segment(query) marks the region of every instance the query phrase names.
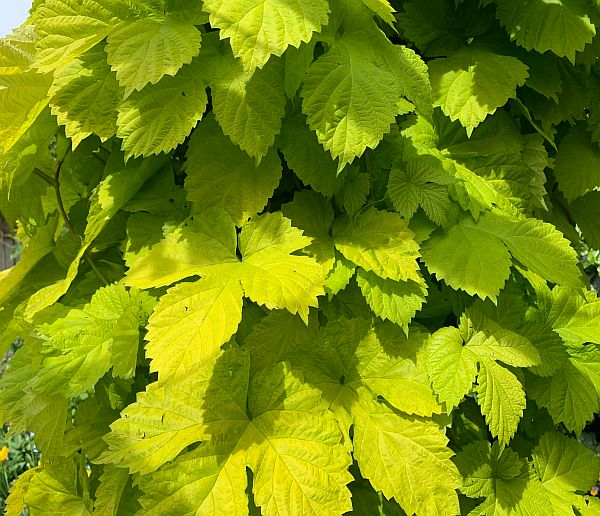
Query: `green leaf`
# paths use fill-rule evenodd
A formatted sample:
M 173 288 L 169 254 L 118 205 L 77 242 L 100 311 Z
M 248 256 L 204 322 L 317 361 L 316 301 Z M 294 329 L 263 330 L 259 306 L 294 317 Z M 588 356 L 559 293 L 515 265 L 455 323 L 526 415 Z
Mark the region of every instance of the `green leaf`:
M 127 292 L 123 286 L 113 285 L 96 291 L 89 304 L 81 309 L 73 309 L 41 331 L 49 336 L 42 349 L 45 355 L 32 386 L 34 391 L 47 394 L 62 394 L 66 397 L 75 397 L 87 391 L 114 365 L 115 376 L 132 377 L 135 371 L 139 338 L 139 293 L 134 290 Z
M 480 367 L 478 378 L 477 399 L 492 435 L 502 444 L 506 446 L 516 431 L 526 405 L 525 393 L 521 384 L 514 374 L 490 360 L 479 357 Z
M 186 65 L 174 76 L 166 75 L 159 82 L 132 94 L 118 107 L 117 136 L 123 140 L 122 148 L 128 158 L 169 152 L 184 140 L 202 117 L 207 105 L 206 87 L 197 70 L 198 62 Z
M 114 5 L 108 0 L 50 0 L 43 3 L 36 8 L 33 20 L 35 22 L 38 39 L 36 43 L 37 50 L 34 65 L 41 72 L 53 71 L 69 63 L 77 57 L 93 47 L 105 38 L 119 21 L 113 9 Z
M 140 506 L 136 498 L 139 491 L 132 486 L 132 479 L 127 470 L 109 466 L 104 466 L 104 470 L 100 478 L 100 483 L 96 491 L 95 496 L 94 509 L 93 513 L 102 516 L 133 515 L 135 511 L 139 510 Z
M 461 318 L 460 326 L 464 333 L 463 337 L 467 342 L 469 349 L 479 357 L 483 357 L 493 360 L 502 362 L 515 367 L 528 367 L 540 365 L 540 354 L 528 338 L 511 328 L 509 324 L 503 324 L 502 316 L 507 314 L 509 308 L 500 300 L 497 310 L 492 310 L 499 314 L 498 320 L 489 316 L 490 310 L 478 312 L 476 303 L 466 310 Z M 465 327 L 469 329 L 464 331 Z
M 11 149 L 34 123 L 46 107 L 48 103 L 47 93 L 52 81 L 50 76 L 37 73 L 33 71 L 22 71 L 16 67 L 0 68 L 0 102 L 3 108 L 0 112 L 0 150 L 4 153 Z
M 352 421 L 352 408 L 356 401 L 357 393 L 366 388 L 375 396 L 381 396 L 394 407 L 406 413 L 429 417 L 441 410 L 432 392 L 425 368 L 424 348 L 428 335 L 417 327 L 412 328 L 408 336 L 397 326 L 388 322 L 373 326 L 365 319 L 340 317 L 322 329 L 317 337 L 307 338 L 295 350 L 290 350 L 292 366 L 301 370 L 305 381 L 320 388 L 343 429 L 347 431 Z
M 334 159 L 339 158 L 338 171 L 363 153 L 367 147 L 375 148 L 385 133 L 389 132 L 391 123 L 400 111 L 398 105 L 401 99 L 402 92 L 395 74 L 385 61 L 385 57 L 379 54 L 379 49 L 372 42 L 371 35 L 361 32 L 346 35 L 335 42 L 329 51 L 314 62 L 309 69 L 305 78 L 302 93 L 302 110 L 307 116 L 308 123 L 311 129 L 316 132 L 319 142 L 329 151 Z M 388 52 L 394 53 L 398 51 L 392 46 Z
M 463 346 L 463 340 L 458 329 L 453 327 L 442 327 L 432 335 L 427 346 L 427 370 L 434 390 L 440 401 L 447 404 L 448 408 L 458 406 L 465 394 L 469 393 L 477 374 L 477 358 L 470 349 Z
M 195 371 L 199 365 L 218 354 L 220 348 L 235 333 L 242 316 L 242 289 L 237 273 L 236 263 L 229 266 L 221 267 L 196 282 L 179 284 L 168 291 L 166 295 L 162 296 L 149 319 L 146 350 L 151 360 L 151 370 L 159 372 L 159 379 L 172 381 L 179 377 L 185 377 Z
M 306 247 L 312 241 L 302 234 L 301 230 L 291 227 L 291 222 L 279 213 L 261 215 L 243 227 L 241 234 L 239 247 L 243 258 L 240 280 L 246 296 L 255 302 L 265 306 L 270 309 L 284 308 L 293 314 L 297 313 L 307 323 L 309 307 L 318 307 L 317 296 L 324 294 L 323 286 L 325 277 L 322 267 L 312 258 L 290 254 Z
M 303 251 L 316 259 L 323 268 L 325 273 L 329 273 L 333 266 L 336 259 L 333 240 L 329 234 L 334 218 L 334 212 L 330 202 L 315 191 L 303 190 L 294 194 L 294 200 L 290 203 L 282 205 L 281 209 L 283 215 L 292 221 L 292 225 L 303 230 L 305 235 L 312 238 L 312 243 Z
M 310 186 L 316 191 L 328 197 L 332 196 L 338 188 L 337 178 L 337 168 L 330 156 L 319 143 L 315 135 L 306 124 L 306 119 L 301 113 L 294 116 L 287 118 L 284 123 L 280 140 L 281 149 L 289 166 L 303 183 Z
M 464 480 L 461 490 L 467 497 L 476 498 L 485 497 L 486 501 L 473 514 L 508 514 L 514 510 L 520 514 L 536 514 L 540 507 L 546 503 L 543 490 L 538 482 L 533 482 L 530 478 L 527 462 L 509 448 L 503 448 L 497 441 L 492 445 L 486 441 L 476 441 L 467 445 L 459 452 L 454 460 Z
M 393 13 L 395 12 L 394 8 L 389 4 L 388 0 L 361 0 L 368 8 L 376 14 L 384 21 L 389 25 L 393 27 L 394 21 L 395 21 Z
M 216 32 L 204 37 L 202 52 L 200 58 L 207 64 L 203 73 L 211 89 L 212 103 L 216 119 L 224 132 L 235 144 L 259 162 L 267 154 L 281 128 L 281 121 L 285 113 L 286 98 L 284 88 L 284 68 L 282 60 L 272 60 L 262 70 L 244 71 L 242 63 L 235 58 L 226 44 L 218 41 Z
M 106 56 L 102 49 L 89 51 L 71 61 L 63 67 L 59 69 L 49 92 L 51 109 L 60 124 L 65 126 L 65 134 L 73 141 L 73 148 L 77 147 L 82 140 L 93 134 L 98 135 L 103 142 L 115 135 L 117 130 L 117 111 L 121 97 L 116 79 L 106 62 Z
M 600 407 L 600 399 L 593 383 L 575 367 L 571 360 L 564 360 L 560 368 L 550 377 L 543 378 L 537 377 L 528 377 L 527 386 L 528 395 L 539 405 L 547 408 L 549 413 L 556 424 L 564 423 L 567 429 L 580 433 Z
M 220 500 L 231 509 L 245 505 L 245 467 L 249 466 L 254 474 L 254 500 L 269 513 L 294 513 L 301 507 L 312 507 L 312 514 L 337 515 L 350 509 L 350 494 L 345 486 L 351 478 L 348 472 L 349 456 L 340 443 L 341 435 L 330 413 L 324 409 L 319 393 L 296 378 L 282 364 L 258 374 L 248 386 L 248 355 L 233 349 L 223 354 L 211 367 L 201 369 L 198 374 L 160 389 L 152 389 L 125 413 L 129 416 L 113 424 L 113 432 L 108 438 L 114 447 L 113 457 L 122 457 L 130 468 L 151 472 L 175 455 L 187 445 L 202 439 L 209 441 L 190 454 L 182 455 L 175 463 L 145 477 L 140 484 L 145 495 L 142 505 L 158 514 L 166 508 L 176 507 L 183 512 L 203 510 L 206 514 L 215 514 L 222 508 L 214 504 Z M 168 443 L 169 450 L 165 456 L 165 447 L 144 445 L 130 433 L 132 419 L 143 417 L 152 425 L 161 424 L 147 436 Z M 183 403 L 167 415 L 161 401 L 164 395 L 179 397 Z M 294 496 L 279 498 L 274 485 L 285 487 Z M 179 467 L 179 463 L 192 460 L 193 469 Z M 177 430 L 176 424 L 178 420 L 189 428 Z M 191 483 L 205 486 L 201 489 L 189 489 Z M 192 413 L 186 404 L 193 404 L 197 409 Z M 246 398 L 251 419 L 246 414 Z M 155 456 L 152 450 L 160 451 L 162 456 Z M 228 478 L 238 479 L 232 483 Z
M 445 56 L 457 51 L 467 43 L 468 38 L 473 37 L 485 32 L 494 21 L 493 16 L 493 11 L 478 9 L 473 1 L 456 3 L 450 0 L 432 0 L 426 3 L 415 1 L 405 2 L 402 6 L 403 11 L 398 13 L 396 17 L 403 34 L 409 40 L 415 43 L 421 53 L 433 57 Z
M 590 192 L 569 203 L 569 208 L 582 234 L 584 239 L 592 248 L 596 249 L 600 248 L 600 192 Z
M 38 467 L 23 471 L 10 487 L 10 491 L 5 501 L 5 516 L 20 516 L 25 509 L 25 497 L 32 479 L 39 471 Z
M 534 470 L 540 480 L 556 510 L 571 510 L 572 502 L 578 500 L 572 496 L 577 492 L 587 492 L 598 478 L 598 471 L 600 471 L 600 460 L 588 449 L 574 440 L 558 432 L 546 432 L 539 441 L 532 455 Z
M 175 75 L 182 66 L 191 62 L 194 57 L 198 55 L 201 41 L 201 34 L 193 24 L 168 15 L 163 18 L 159 17 L 145 18 L 122 24 L 110 33 L 105 50 L 108 55 L 107 59 L 127 97 L 134 91 L 139 91 L 148 84 L 155 84 L 165 75 Z
M 318 338 L 315 329 L 312 325 L 306 326 L 300 317 L 292 315 L 287 311 L 277 310 L 271 312 L 252 328 L 252 332 L 248 335 L 243 348 L 249 352 L 251 363 L 251 370 L 265 369 L 286 360 L 294 353 L 301 350 L 304 346 Z
M 576 51 L 582 51 L 586 43 L 591 43 L 592 39 L 596 32 L 595 27 L 586 11 L 587 5 L 577 0 L 555 0 L 549 3 L 539 0 L 532 1 L 525 4 L 516 0 L 495 0 L 497 17 L 506 29 L 512 40 L 527 50 L 535 50 L 541 53 L 550 50 L 560 57 L 566 57 L 574 63 Z
M 567 200 L 571 201 L 600 186 L 600 150 L 597 144 L 592 142 L 588 133 L 582 126 L 575 126 L 560 143 L 555 163 L 554 172 L 560 188 L 564 193 Z
M 357 282 L 368 304 L 373 312 L 384 320 L 388 320 L 398 325 L 408 332 L 408 324 L 425 302 L 427 288 L 424 280 L 416 281 L 412 280 L 402 281 L 395 281 L 389 278 L 384 279 L 373 272 L 359 268 L 357 274 Z
M 483 220 L 483 224 L 490 233 L 494 233 L 500 237 L 509 250 L 513 258 L 518 261 L 529 269 L 552 282 L 574 288 L 579 288 L 583 287 L 580 270 L 577 265 L 577 255 L 563 235 L 552 225 L 533 218 L 518 220 L 512 220 L 498 213 L 492 213 L 493 216 L 486 216 Z
M 238 260 L 236 255 L 237 239 L 234 226 L 229 216 L 222 210 L 216 208 L 203 211 L 196 215 L 193 221 L 175 226 L 167 225 L 163 226 L 163 238 L 132 263 L 124 281 L 126 285 L 145 289 L 164 286 L 194 275 L 200 275 L 214 265 L 226 263 L 236 263 Z M 161 263 L 162 267 L 158 269 L 155 263 Z
M 32 515 L 45 514 L 56 516 L 67 513 L 76 516 L 87 516 L 91 514 L 91 501 L 87 493 L 78 492 L 78 478 L 81 474 L 71 458 L 56 464 L 47 464 L 32 477 L 25 498 L 25 503 Z
M 523 85 L 528 75 L 526 66 L 516 58 L 497 54 L 471 47 L 461 50 L 450 57 L 430 61 L 429 68 L 433 91 L 434 106 L 440 106 L 445 114 L 452 120 L 458 120 L 466 129 L 469 137 L 473 131 L 488 115 L 493 113 L 510 99 L 516 97 L 516 87 Z
M 471 295 L 476 295 L 483 299 L 488 297 L 494 301 L 503 287 L 510 274 L 510 255 L 500 238 L 481 230 L 481 222 L 475 223 L 469 218 L 464 218 L 459 223 L 445 232 L 438 230 L 422 245 L 421 250 L 427 268 L 439 278 L 444 280 L 450 287 L 462 289 Z
M 371 189 L 368 174 L 361 172 L 359 168 L 355 166 L 351 166 L 344 169 L 337 180 L 338 188 L 335 194 L 335 202 L 339 205 L 347 212 L 349 216 L 354 216 L 366 202 Z
M 188 199 L 197 202 L 202 208 L 217 206 L 222 208 L 229 213 L 236 225 L 242 226 L 248 218 L 262 210 L 279 182 L 282 169 L 277 153 L 273 150 L 257 166 L 251 158 L 235 146 L 223 134 L 213 117 L 209 116 L 199 124 L 189 143 L 188 152 L 186 187 Z
M 419 256 L 418 244 L 413 240 L 414 235 L 405 222 L 399 215 L 389 212 L 380 211 L 371 208 L 339 228 L 334 228 L 334 239 L 336 248 L 349 260 L 368 271 L 372 271 L 383 279 L 391 279 L 397 281 L 404 281 L 411 280 L 421 282 L 418 272 L 419 267 L 416 260 Z
M 419 513 L 453 514 L 459 513 L 458 499 L 455 490 L 459 485 L 456 469 L 450 460 L 452 453 L 446 446 L 447 439 L 436 423 L 414 419 L 410 419 L 393 412 L 376 402 L 366 393 L 362 392 L 357 403 L 353 409 L 355 415 L 354 440 L 354 454 L 364 477 L 369 479 L 374 488 L 381 491 L 386 498 L 394 498 L 408 514 Z
M 210 14 L 210 22 L 213 27 L 220 28 L 220 38 L 229 38 L 234 54 L 242 59 L 245 68 L 250 71 L 256 68 L 262 68 L 272 55 L 281 56 L 288 46 L 298 47 L 302 42 L 309 42 L 314 32 L 318 32 L 328 21 L 328 5 L 327 0 L 205 0 L 203 9 Z
M 409 159 L 404 167 L 392 167 L 388 182 L 388 194 L 396 210 L 404 217 L 410 219 L 419 207 L 422 207 L 429 219 L 438 225 L 447 226 L 449 222 L 449 214 L 451 206 L 447 185 L 452 181 L 443 168 L 439 160 L 431 156 L 421 156 L 417 159 Z

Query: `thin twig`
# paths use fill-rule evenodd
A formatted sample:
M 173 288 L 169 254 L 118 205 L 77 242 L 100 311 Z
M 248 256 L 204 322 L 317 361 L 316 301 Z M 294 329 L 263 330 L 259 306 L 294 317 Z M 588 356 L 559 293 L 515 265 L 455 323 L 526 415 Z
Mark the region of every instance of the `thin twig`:
M 72 235 L 81 242 L 83 242 L 83 238 L 77 232 L 73 226 L 66 212 L 60 191 L 60 173 L 63 161 L 62 160 L 58 162 L 53 183 L 55 190 L 57 200 L 58 208 L 63 220 L 71 235 Z M 108 285 L 109 283 L 99 269 L 92 257 L 88 247 L 84 252 L 85 257 L 90 266 L 95 273 L 104 285 Z
M 60 188 L 59 177 L 63 161 L 62 160 L 58 162 L 55 174 L 54 186 L 58 205 L 59 211 L 67 228 L 72 235 L 80 240 L 82 240 L 80 235 L 76 231 L 73 226 L 66 212 L 60 192 Z

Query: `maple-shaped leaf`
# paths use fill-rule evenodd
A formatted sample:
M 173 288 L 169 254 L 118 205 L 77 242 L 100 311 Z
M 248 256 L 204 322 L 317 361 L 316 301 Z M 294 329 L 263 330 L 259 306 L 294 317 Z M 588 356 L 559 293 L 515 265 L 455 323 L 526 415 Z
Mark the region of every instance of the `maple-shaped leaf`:
M 242 257 L 241 262 L 236 256 L 235 229 L 230 219 L 221 217 L 203 219 L 200 214 L 198 226 L 186 226 L 186 239 L 175 241 L 166 239 L 154 246 L 139 264 L 134 266 L 133 283 L 140 281 L 147 287 L 166 284 L 171 281 L 198 274 L 203 276 L 199 281 L 178 284 L 161 297 L 149 321 L 147 338 L 149 355 L 152 359 L 151 368 L 163 377 L 173 377 L 193 371 L 202 361 L 215 355 L 236 331 L 242 316 L 242 296 L 271 308 L 285 309 L 307 321 L 309 307 L 317 305 L 317 296 L 323 294 L 324 272 L 317 262 L 310 257 L 291 254 L 305 248 L 312 241 L 278 212 L 254 218 L 244 226 L 239 237 L 239 249 Z M 168 272 L 155 272 L 155 262 L 158 256 Z M 193 251 L 189 243 L 196 243 L 199 247 Z
M 413 238 L 414 234 L 408 227 L 407 223 L 397 214 L 377 210 L 370 208 L 349 222 L 345 225 L 341 224 L 334 229 L 335 247 L 349 260 L 368 271 L 372 271 L 382 278 L 402 281 L 411 280 L 419 282 L 418 265 L 416 260 L 419 256 L 418 246 Z
M 598 411 L 600 400 L 598 393 L 590 379 L 577 368 L 574 360 L 568 357 L 561 362 L 560 367 L 549 377 L 528 376 L 527 385 L 528 395 L 539 405 L 547 408 L 555 423 L 563 422 L 568 429 L 580 433 L 588 422 L 593 418 L 594 413 Z
M 245 340 L 243 348 L 249 352 L 251 363 L 251 371 L 266 368 L 288 359 L 290 355 L 300 350 L 308 343 L 318 338 L 317 328 L 309 321 L 308 327 L 298 316 L 283 310 L 273 310 L 252 328 L 252 330 Z
M 133 376 L 137 360 L 137 349 L 139 341 L 139 311 L 140 303 L 138 291 L 132 290 L 128 292 L 123 286 L 113 285 L 96 291 L 89 304 L 80 309 L 72 309 L 64 316 L 39 330 L 48 337 L 42 348 L 44 356 L 32 387 L 35 391 L 50 394 L 62 393 L 66 398 L 76 396 L 88 391 L 113 365 L 115 375 L 127 378 Z
M 214 118 L 209 116 L 199 124 L 190 141 L 187 154 L 187 170 L 186 187 L 188 199 L 197 202 L 202 208 L 219 206 L 229 213 L 236 225 L 242 226 L 248 218 L 261 211 L 273 193 L 281 178 L 282 166 L 275 150 L 271 150 L 261 161 L 259 165 L 245 153 L 231 143 L 218 126 Z
M 249 381 L 249 356 L 235 347 L 200 369 L 195 376 L 158 388 L 151 389 L 125 412 L 124 417 L 113 424 L 113 431 L 107 438 L 113 451 L 106 453 L 104 460 L 117 461 L 135 471 L 151 472 L 175 456 L 188 445 L 201 440 L 206 441 L 194 451 L 180 456 L 174 463 L 145 476 L 140 486 L 146 495 L 141 499 L 142 506 L 150 512 L 158 514 L 166 508 L 177 507 L 178 512 L 201 511 L 207 514 L 217 514 L 223 506 L 234 512 L 247 504 L 245 493 L 246 465 L 254 472 L 253 490 L 255 502 L 268 514 L 293 513 L 297 510 L 309 510 L 308 514 L 338 514 L 350 509 L 350 494 L 345 486 L 351 478 L 347 470 L 350 460 L 341 443 L 341 434 L 330 413 L 324 406 L 318 390 L 300 381 L 282 364 L 264 370 Z M 132 420 L 145 420 L 147 444 L 136 438 Z M 162 403 L 163 396 L 180 398 L 181 403 L 174 409 L 167 409 Z M 292 493 L 292 497 L 278 497 L 276 485 Z M 205 489 L 194 489 L 198 483 L 206 485 Z M 194 468 L 181 468 L 179 464 L 190 464 Z
M 339 418 L 346 420 L 357 391 L 366 387 L 376 396 L 381 395 L 396 408 L 410 414 L 429 416 L 440 411 L 429 384 L 422 354 L 427 335 L 416 327 L 411 329 L 407 338 L 399 327 L 388 322 L 372 327 L 368 321 L 359 318 L 351 319 L 343 318 L 326 326 L 320 333 L 319 338 L 306 343 L 291 354 L 290 360 L 293 366 L 302 370 L 306 381 L 319 387 Z M 346 406 L 345 401 L 351 401 L 350 406 Z
M 110 33 L 105 47 L 108 62 L 116 75 L 120 85 L 124 88 L 126 97 L 134 91 L 138 91 L 148 84 L 155 84 L 165 75 L 175 75 L 182 66 L 190 63 L 200 50 L 201 34 L 193 24 L 168 14 L 164 17 L 156 16 L 135 20 L 120 25 Z
M 198 72 L 198 60 L 183 66 L 175 76 L 166 75 L 158 82 L 130 95 L 118 108 L 117 136 L 123 140 L 122 149 L 128 157 L 146 156 L 170 151 L 183 141 L 204 114 L 207 103 L 206 86 Z
M 270 309 L 277 308 L 284 308 L 293 314 L 298 313 L 305 322 L 307 321 L 309 308 L 318 306 L 317 297 L 323 294 L 324 273 L 322 267 L 313 259 L 307 256 L 298 256 L 291 253 L 304 249 L 312 241 L 302 231 L 291 226 L 290 220 L 277 213 L 261 216 L 245 226 L 240 234 L 239 246 L 242 257 L 242 265 L 240 280 L 246 296 L 252 300 Z
M 396 75 L 379 51 L 379 47 L 372 42 L 371 35 L 360 31 L 345 36 L 336 41 L 329 51 L 314 62 L 308 70 L 302 91 L 302 110 L 307 116 L 308 125 L 316 132 L 319 141 L 331 154 L 334 159 L 339 158 L 338 171 L 362 154 L 366 148 L 375 148 L 385 133 L 389 132 L 391 123 L 400 111 L 398 104 L 403 95 Z M 387 51 L 393 54 L 399 51 L 392 46 Z
M 73 141 L 73 148 L 77 148 L 81 141 L 92 134 L 97 134 L 103 142 L 115 135 L 117 130 L 117 111 L 121 98 L 117 81 L 115 76 L 106 62 L 106 55 L 103 50 L 96 47 L 63 66 L 55 77 L 49 92 L 51 109 L 60 124 L 65 126 L 65 134 Z
M 285 114 L 286 98 L 284 88 L 284 67 L 281 59 L 271 60 L 262 70 L 245 71 L 241 62 L 235 58 L 227 44 L 218 40 L 217 33 L 209 33 L 204 40 L 200 58 L 205 66 L 203 76 L 211 88 L 212 102 L 215 117 L 224 132 L 232 141 L 258 162 L 267 154 L 281 128 L 282 119 Z
M 485 50 L 469 47 L 459 51 L 448 58 L 435 59 L 429 63 L 429 67 L 434 99 L 434 106 L 440 106 L 443 112 L 452 120 L 458 120 L 466 128 L 468 136 L 490 114 L 516 96 L 516 87 L 523 85 L 528 75 L 527 66 L 514 57 L 500 55 Z
M 112 2 L 108 0 L 52 0 L 39 5 L 35 10 L 33 21 L 36 26 L 37 40 L 36 44 L 37 50 L 34 63 L 35 67 L 42 72 L 52 71 L 65 65 L 103 40 L 120 20 Z
M 539 481 L 532 478 L 526 460 L 521 458 L 509 448 L 503 448 L 496 442 L 492 445 L 486 441 L 475 441 L 465 446 L 462 450 L 458 452 L 454 460 L 463 478 L 463 485 L 461 492 L 471 498 L 485 498 L 484 503 L 475 508 L 472 514 L 508 514 L 514 512 L 521 514 L 536 514 L 540 506 L 546 503 L 545 493 Z
M 25 502 L 24 500 L 28 490 L 30 482 L 42 467 L 38 466 L 25 471 L 20 474 L 18 478 L 11 484 L 9 493 L 5 501 L 5 516 L 20 516 L 25 509 Z
M 219 28 L 221 39 L 228 38 L 235 55 L 241 58 L 247 70 L 262 68 L 272 55 L 281 56 L 288 46 L 298 47 L 302 42 L 309 42 L 314 32 L 319 32 L 322 26 L 327 23 L 329 10 L 327 0 L 205 0 L 203 9 L 210 14 L 210 22 L 213 27 Z
M 410 219 L 419 207 L 423 208 L 428 218 L 438 225 L 447 226 L 449 219 L 448 215 L 451 205 L 447 185 L 452 182 L 452 178 L 445 172 L 440 161 L 430 156 L 420 156 L 419 159 L 409 159 L 404 167 L 392 167 L 388 182 L 388 194 L 396 210 L 404 217 Z
M 545 489 L 555 511 L 567 514 L 572 513 L 573 504 L 579 509 L 583 508 L 584 499 L 575 492 L 585 493 L 597 480 L 600 469 L 600 459 L 594 455 L 592 451 L 576 441 L 556 431 L 544 433 L 532 453 L 533 469 Z
M 576 0 L 558 0 L 548 3 L 541 1 L 530 2 L 523 4 L 517 0 L 494 0 L 497 5 L 496 14 L 501 23 L 506 29 L 512 40 L 526 49 L 543 53 L 550 50 L 560 57 L 566 57 L 573 63 L 575 59 L 575 52 L 583 50 L 586 44 L 591 42 L 596 30 L 585 8 Z

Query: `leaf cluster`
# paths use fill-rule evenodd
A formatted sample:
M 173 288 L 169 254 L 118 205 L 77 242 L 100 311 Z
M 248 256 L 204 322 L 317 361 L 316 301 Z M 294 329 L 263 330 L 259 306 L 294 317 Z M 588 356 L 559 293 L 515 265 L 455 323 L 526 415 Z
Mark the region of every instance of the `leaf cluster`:
M 5 351 L 18 336 L 23 342 L 0 379 L 0 415 L 14 433 L 33 431 L 44 460 L 15 481 L 7 501 L 7 514 L 154 515 L 528 514 L 599 515 L 600 502 L 587 494 L 600 470 L 592 429 L 600 410 L 600 305 L 579 262 L 580 252 L 600 247 L 600 7 L 591 0 L 428 0 L 35 0 L 26 23 L 0 41 L 0 211 L 16 230 L 23 247 L 20 262 L 0 275 L 0 345 Z

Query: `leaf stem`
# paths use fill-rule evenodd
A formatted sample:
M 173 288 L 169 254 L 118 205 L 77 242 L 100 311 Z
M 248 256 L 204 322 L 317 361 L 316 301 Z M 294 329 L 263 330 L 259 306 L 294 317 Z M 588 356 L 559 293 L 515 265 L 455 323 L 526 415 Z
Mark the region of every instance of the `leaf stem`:
M 39 169 L 38 168 L 34 168 L 33 172 L 39 177 L 47 183 L 54 188 L 56 188 L 56 183 L 54 179 Z

